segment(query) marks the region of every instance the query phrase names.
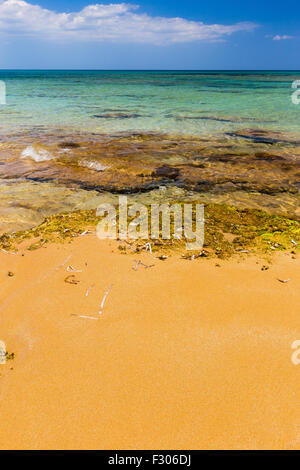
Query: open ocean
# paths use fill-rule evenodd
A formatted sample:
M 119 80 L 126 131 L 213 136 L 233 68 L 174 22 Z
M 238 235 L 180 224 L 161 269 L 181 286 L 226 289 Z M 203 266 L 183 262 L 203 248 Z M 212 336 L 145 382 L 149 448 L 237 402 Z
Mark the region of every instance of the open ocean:
M 300 72 L 243 72 L 153 71 L 2 71 L 0 73 L 0 80 L 5 81 L 7 89 L 7 105 L 0 107 L 1 125 L 1 132 L 34 128 L 47 129 L 60 128 L 109 133 L 123 131 L 154 131 L 196 135 L 220 133 L 239 128 L 242 124 L 271 129 L 298 132 L 300 111 L 291 101 L 291 85 L 294 80 L 300 79 Z

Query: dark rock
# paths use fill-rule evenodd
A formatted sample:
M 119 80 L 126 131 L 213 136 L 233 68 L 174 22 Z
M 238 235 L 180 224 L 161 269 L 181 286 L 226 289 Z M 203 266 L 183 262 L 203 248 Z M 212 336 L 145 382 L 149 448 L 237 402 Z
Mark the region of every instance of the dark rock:
M 158 178 L 177 179 L 180 174 L 180 170 L 177 168 L 172 167 L 167 165 L 163 165 L 163 166 L 156 168 L 156 170 L 152 173 L 152 177 Z

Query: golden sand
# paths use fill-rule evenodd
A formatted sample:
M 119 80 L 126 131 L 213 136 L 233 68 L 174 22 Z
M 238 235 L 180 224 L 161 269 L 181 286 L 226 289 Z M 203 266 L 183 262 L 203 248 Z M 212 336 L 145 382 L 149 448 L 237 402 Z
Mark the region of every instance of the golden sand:
M 162 262 L 148 254 L 122 255 L 114 242 L 99 241 L 93 234 L 77 238 L 72 244 L 53 244 L 32 252 L 24 250 L 14 254 L 0 253 L 0 340 L 5 341 L 9 353 L 15 352 L 15 358 L 0 366 L 0 449 L 300 449 L 300 410 L 299 405 L 300 365 L 293 365 L 291 344 L 300 337 L 299 303 L 300 261 L 287 254 L 277 255 L 269 270 L 261 271 L 263 261 L 254 258 L 217 261 L 212 259 L 184 260 L 175 255 Z M 104 293 L 112 283 L 101 316 L 97 316 Z M 140 265 L 137 270 L 132 269 L 136 264 L 135 260 L 140 260 L 151 268 Z M 96 316 L 97 320 L 76 317 L 71 314 Z M 64 281 L 70 275 L 80 282 L 73 284 Z M 68 264 L 83 272 L 67 272 Z M 291 281 L 282 284 L 278 279 Z

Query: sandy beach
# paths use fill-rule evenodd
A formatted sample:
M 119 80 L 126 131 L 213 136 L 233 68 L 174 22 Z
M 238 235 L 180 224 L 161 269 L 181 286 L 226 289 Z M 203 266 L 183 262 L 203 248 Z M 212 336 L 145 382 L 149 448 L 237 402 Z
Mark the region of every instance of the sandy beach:
M 300 103 L 299 24 L 300 3 L 289 8 L 257 2 L 189 2 L 110 2 L 39 0 L 0 0 L 1 53 L 0 58 L 0 450 L 97 450 L 98 464 L 143 466 L 158 465 L 203 465 L 202 451 L 240 451 L 242 458 L 256 450 L 300 450 L 300 294 L 300 144 L 299 119 Z
M 0 449 L 300 449 L 300 414 L 299 407 L 300 365 L 293 365 L 291 344 L 299 338 L 299 294 L 300 268 L 299 257 L 287 253 L 275 254 L 268 270 L 261 270 L 266 261 L 255 257 L 235 257 L 228 260 L 207 259 L 185 260 L 175 254 L 163 262 L 150 253 L 123 255 L 115 241 L 100 241 L 93 235 L 88 234 L 69 243 L 53 243 L 34 251 L 28 251 L 23 244 L 15 255 L 0 251 L 0 304 L 1 340 L 6 343 L 7 351 L 16 357 L 0 367 Z M 102 313 L 98 315 L 102 298 L 111 284 Z M 87 315 L 98 319 L 81 318 L 73 315 Z M 75 283 L 64 282 L 69 275 Z

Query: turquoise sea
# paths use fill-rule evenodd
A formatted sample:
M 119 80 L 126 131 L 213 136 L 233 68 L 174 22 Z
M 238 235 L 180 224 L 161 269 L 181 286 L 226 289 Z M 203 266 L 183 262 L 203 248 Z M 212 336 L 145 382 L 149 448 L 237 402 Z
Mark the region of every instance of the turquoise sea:
M 0 79 L 6 84 L 6 105 L 0 105 L 0 232 L 32 227 L 42 221 L 49 214 L 96 207 L 102 202 L 112 201 L 121 193 L 130 194 L 131 199 L 148 202 L 195 199 L 263 209 L 272 212 L 300 217 L 300 138 L 299 134 L 300 106 L 292 103 L 292 83 L 300 78 L 300 72 L 278 71 L 128 71 L 0 70 Z
M 0 80 L 5 81 L 7 90 L 7 106 L 0 106 L 0 118 L 1 132 L 29 129 L 38 126 L 42 129 L 63 128 L 67 129 L 109 133 L 124 131 L 156 131 L 195 135 L 212 134 L 240 128 L 241 124 L 270 129 L 297 132 L 299 128 L 300 106 L 295 106 L 291 100 L 291 85 L 294 80 L 300 79 L 300 72 L 238 72 L 208 71 L 204 72 L 190 71 L 83 71 L 2 71 L 0 73 Z

